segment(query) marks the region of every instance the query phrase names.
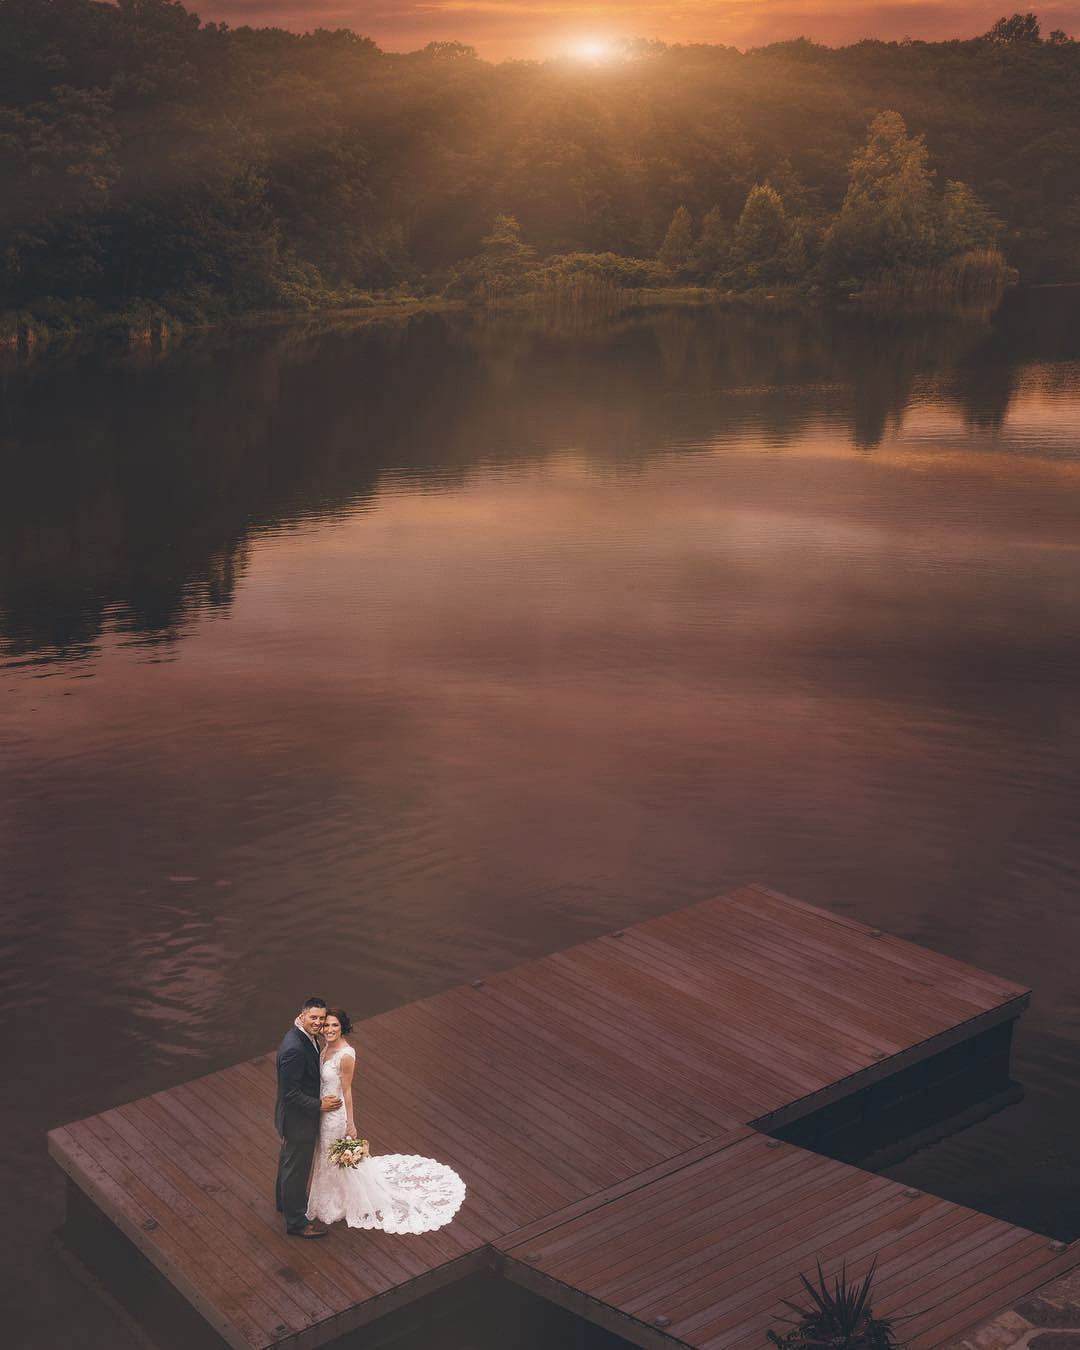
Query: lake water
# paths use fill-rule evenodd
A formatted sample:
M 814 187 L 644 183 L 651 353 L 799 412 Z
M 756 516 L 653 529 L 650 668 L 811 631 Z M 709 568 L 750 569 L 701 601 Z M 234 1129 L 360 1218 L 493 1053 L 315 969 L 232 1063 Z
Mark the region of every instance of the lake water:
M 1080 1228 L 1080 981 L 1080 291 L 1013 293 L 996 315 L 921 321 L 678 310 L 579 324 L 510 316 L 487 321 L 431 315 L 384 326 L 259 328 L 187 339 L 162 352 L 69 353 L 8 369 L 0 412 L 0 881 L 4 900 L 0 1001 L 12 1056 L 3 1108 L 3 1268 L 18 1296 L 5 1324 L 14 1345 L 126 1350 L 128 1335 L 68 1271 L 47 1240 L 62 1216 L 62 1181 L 43 1151 L 45 1129 L 267 1050 L 312 989 L 366 1015 L 755 879 L 1030 985 L 1035 993 L 1013 1054 L 1025 1101 L 894 1169 L 915 1184 L 1063 1238 Z

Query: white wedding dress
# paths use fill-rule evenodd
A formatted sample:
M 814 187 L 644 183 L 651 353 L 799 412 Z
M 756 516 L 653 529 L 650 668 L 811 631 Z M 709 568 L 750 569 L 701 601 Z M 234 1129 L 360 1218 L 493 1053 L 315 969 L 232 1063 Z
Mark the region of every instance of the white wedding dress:
M 389 1233 L 421 1233 L 442 1227 L 452 1219 L 464 1199 L 466 1187 L 459 1175 L 446 1165 L 426 1157 L 398 1154 L 370 1156 L 351 1168 L 338 1167 L 328 1156 L 329 1147 L 346 1133 L 346 1111 L 344 1105 L 323 1114 L 309 1188 L 307 1218 L 329 1224 L 344 1219 L 350 1227 L 382 1230 Z M 325 1056 L 321 1066 L 321 1096 L 342 1096 L 341 1063 L 345 1055 L 355 1060 L 353 1047 L 343 1047 Z

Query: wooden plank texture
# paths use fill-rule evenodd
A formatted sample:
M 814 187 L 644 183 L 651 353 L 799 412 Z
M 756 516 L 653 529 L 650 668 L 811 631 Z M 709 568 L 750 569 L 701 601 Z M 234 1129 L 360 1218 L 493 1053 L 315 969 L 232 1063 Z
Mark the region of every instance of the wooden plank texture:
M 930 1350 L 987 1315 L 997 1290 L 1007 1286 L 1015 1299 L 1080 1262 L 1080 1249 L 1058 1253 L 1046 1238 L 890 1180 L 753 1133 L 733 1132 L 722 1147 L 545 1229 L 507 1235 L 496 1242 L 506 1275 L 642 1345 L 661 1328 L 669 1341 L 706 1350 L 760 1347 L 769 1326 L 783 1331 L 789 1314 L 783 1300 L 801 1298 L 800 1272 L 813 1273 L 819 1260 L 827 1277 L 845 1265 L 858 1278 L 877 1262 L 875 1309 L 902 1318 L 903 1337 L 920 1350 Z
M 358 1115 L 375 1152 L 417 1152 L 442 1159 L 464 1176 L 469 1192 L 456 1220 L 438 1233 L 403 1238 L 336 1227 L 326 1241 L 309 1245 L 286 1237 L 274 1207 L 273 1055 L 265 1055 L 52 1132 L 49 1149 L 62 1167 L 237 1350 L 283 1345 L 309 1350 L 484 1263 L 503 1262 L 509 1276 L 647 1345 L 747 1346 L 760 1336 L 808 1263 L 880 1259 L 882 1300 L 920 1315 L 912 1322 L 919 1350 L 994 1310 L 994 1287 L 1024 1292 L 1076 1255 L 1053 1253 L 1044 1239 L 931 1197 L 907 1197 L 896 1184 L 786 1145 L 772 1147 L 755 1128 L 859 1088 L 1019 1012 L 1029 996 L 1019 985 L 755 885 L 659 917 L 368 1019 L 356 1026 Z

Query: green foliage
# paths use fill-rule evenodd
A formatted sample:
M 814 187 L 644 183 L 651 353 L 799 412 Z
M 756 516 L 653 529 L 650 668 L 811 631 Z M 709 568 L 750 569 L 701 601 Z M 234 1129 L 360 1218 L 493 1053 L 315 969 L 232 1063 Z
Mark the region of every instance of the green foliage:
M 693 280 L 709 283 L 715 283 L 730 262 L 732 243 L 732 228 L 722 208 L 718 205 L 712 207 L 704 216 L 699 236 L 691 253 L 688 269 Z
M 892 1320 L 873 1316 L 870 1297 L 876 1265 L 876 1259 L 861 1282 L 848 1278 L 846 1263 L 830 1285 L 818 1262 L 816 1284 L 800 1274 L 800 1279 L 811 1300 L 803 1306 L 784 1300 L 799 1320 L 790 1331 L 780 1335 L 770 1329 L 766 1334 L 769 1341 L 780 1350 L 892 1350 L 898 1346 Z
M 941 206 L 941 218 L 939 230 L 939 248 L 946 256 L 996 247 L 1003 229 L 1002 222 L 996 218 L 968 185 L 951 179 L 945 185 Z
M 626 257 L 612 252 L 594 253 L 578 252 L 569 254 L 556 255 L 546 260 L 543 265 L 530 273 L 529 282 L 543 285 L 585 276 L 625 289 L 638 288 L 654 284 L 659 280 L 656 264 L 651 261 Z
M 482 255 L 495 270 L 512 275 L 519 275 L 529 266 L 535 256 L 535 250 L 522 242 L 520 224 L 512 215 L 500 213 L 494 219 L 490 233 L 481 240 L 483 250 Z
M 779 193 L 770 186 L 757 184 L 750 191 L 735 228 L 731 252 L 731 280 L 742 289 L 795 280 L 805 272 L 806 260 L 802 237 L 796 225 L 789 217 Z
M 955 256 L 996 248 L 1003 225 L 965 182 L 949 179 L 940 198 L 935 194 L 923 137 L 909 137 L 903 119 L 893 110 L 878 114 L 870 124 L 867 140 L 851 159 L 848 189 L 839 213 L 826 232 L 823 243 L 822 272 L 827 280 L 850 283 L 879 279 L 888 272 L 907 274 L 919 268 L 933 270 Z
M 852 156 L 847 190 L 840 212 L 827 232 L 823 246 L 826 275 L 869 276 L 894 266 L 904 266 L 929 262 L 933 254 L 933 207 L 927 149 L 923 137 L 909 137 L 903 118 L 895 110 L 879 113 L 871 122 L 866 143 Z
M 107 92 L 57 85 L 51 98 L 21 107 L 0 106 L 0 238 L 0 284 L 5 295 L 23 298 L 54 290 L 69 291 L 80 282 L 92 281 L 104 273 L 107 238 L 99 217 L 120 172 L 115 157 L 117 138 L 112 122 L 111 100 Z
M 657 255 L 657 260 L 661 268 L 674 277 L 682 276 L 689 262 L 694 242 L 692 221 L 689 211 L 681 204 L 674 213 L 668 226 Z
M 525 290 L 528 276 L 535 260 L 535 249 L 522 241 L 520 223 L 511 215 L 500 213 L 495 217 L 489 234 L 482 238 L 480 252 L 456 267 L 447 286 L 447 293 L 461 297 L 493 300 Z
M 422 50 L 421 54 L 434 60 L 447 61 L 478 60 L 478 51 L 472 46 L 455 41 L 434 41 L 428 43 Z
M 1032 11 L 1024 14 L 1017 12 L 1008 18 L 1004 17 L 999 18 L 985 35 L 988 40 L 999 44 L 1036 43 L 1041 40 L 1040 24 L 1036 15 Z
M 516 293 L 536 271 L 574 257 L 621 257 L 623 274 L 713 285 L 833 284 L 922 267 L 999 244 L 1028 280 L 1080 278 L 1080 46 L 1058 30 L 1043 42 L 1033 15 L 1012 16 L 971 42 L 864 43 L 833 50 L 802 39 L 747 52 L 702 44 L 625 43 L 602 75 L 565 61 L 488 64 L 461 43 L 436 43 L 407 55 L 383 52 L 369 39 L 345 30 L 297 33 L 204 23 L 175 0 L 0 0 L 0 294 L 5 307 L 20 312 L 46 295 L 75 311 L 122 312 L 135 301 L 156 304 L 192 319 L 247 308 L 351 303 L 374 290 L 423 290 L 448 277 L 457 295 Z M 882 108 L 865 141 L 867 108 Z M 502 214 L 521 226 L 488 228 Z

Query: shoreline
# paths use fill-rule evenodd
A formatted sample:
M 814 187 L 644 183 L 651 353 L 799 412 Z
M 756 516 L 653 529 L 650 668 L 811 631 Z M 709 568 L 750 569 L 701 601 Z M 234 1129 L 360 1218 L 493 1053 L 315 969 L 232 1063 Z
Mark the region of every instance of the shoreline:
M 563 300 L 544 291 L 525 292 L 484 303 L 442 296 L 380 299 L 368 305 L 325 306 L 308 309 L 244 310 L 197 322 L 187 321 L 161 307 L 149 306 L 146 317 L 105 311 L 80 324 L 55 328 L 27 311 L 13 311 L 14 325 L 0 335 L 0 355 L 23 359 L 87 342 L 139 348 L 164 349 L 174 337 L 276 326 L 391 321 L 428 313 L 452 313 L 473 315 L 594 313 L 608 315 L 668 307 L 743 309 L 778 312 L 799 310 L 822 312 L 849 309 L 861 301 L 870 309 L 873 296 L 824 297 L 781 286 L 741 292 L 716 290 L 701 286 L 649 287 L 621 289 L 608 303 L 596 307 Z M 972 296 L 966 301 L 941 306 L 912 304 L 898 306 L 896 312 L 942 317 L 955 316 L 976 305 L 997 307 L 1007 290 L 1054 290 L 1080 287 L 1080 281 L 1009 283 L 998 296 Z

